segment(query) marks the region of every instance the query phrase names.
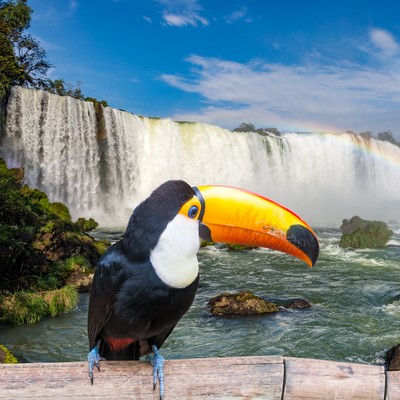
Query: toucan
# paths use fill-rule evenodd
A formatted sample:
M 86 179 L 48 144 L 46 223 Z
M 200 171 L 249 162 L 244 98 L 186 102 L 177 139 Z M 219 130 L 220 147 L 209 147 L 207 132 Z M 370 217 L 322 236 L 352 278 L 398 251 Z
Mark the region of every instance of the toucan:
M 89 375 L 92 385 L 94 377 L 93 371 L 95 366 L 100 370 L 100 360 L 137 360 L 146 354 L 153 367 L 153 391 L 159 381 L 160 400 L 164 395 L 163 358 L 158 351 L 178 322 L 191 306 L 199 284 L 199 268 L 197 256 L 201 238 L 209 241 L 271 248 L 295 256 L 312 267 L 318 258 L 319 248 L 317 237 L 308 224 L 288 209 L 260 195 L 234 187 L 213 185 L 193 187 L 181 180 L 171 180 L 162 184 L 134 209 L 122 239 L 112 245 L 101 257 L 96 267 L 91 289 L 88 314 L 89 361 Z

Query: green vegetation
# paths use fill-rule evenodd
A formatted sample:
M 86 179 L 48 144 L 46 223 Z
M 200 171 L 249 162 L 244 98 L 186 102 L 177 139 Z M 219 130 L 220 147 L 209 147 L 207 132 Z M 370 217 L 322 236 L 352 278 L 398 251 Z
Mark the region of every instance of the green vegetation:
M 364 220 L 357 216 L 353 216 L 350 220 L 343 220 L 341 228 L 342 234 L 339 245 L 343 248 L 378 248 L 386 246 L 393 232 L 388 228 L 387 224 L 381 221 L 370 221 Z
M 238 127 L 234 129 L 233 128 L 233 132 L 255 132 L 261 135 L 268 136 L 273 135 L 277 136 L 281 136 L 281 132 L 276 128 L 257 128 L 251 123 L 243 123 Z
M 45 50 L 41 46 L 38 41 L 32 35 L 24 33 L 30 25 L 32 9 L 27 4 L 27 0 L 0 0 L 0 98 L 5 96 L 9 88 L 13 85 L 18 85 L 36 88 L 44 88 L 46 79 L 45 76 L 51 65 L 46 60 Z
M 75 89 L 71 83 L 65 83 L 65 81 L 61 79 L 57 79 L 53 81 L 49 80 L 48 79 L 45 90 L 53 94 L 57 94 L 61 96 L 70 96 L 80 100 L 84 100 L 84 96 L 82 92 L 80 87 L 81 83 L 79 82 L 77 83 Z
M 383 141 L 386 141 L 398 146 L 400 146 L 400 141 L 396 141 L 396 140 L 393 135 L 395 135 L 390 130 L 388 131 L 379 132 L 376 137 L 375 137 L 371 131 L 367 131 L 361 132 L 359 134 L 362 138 L 367 139 L 367 140 L 373 138 Z M 346 132 L 349 133 L 353 133 L 355 132 L 349 131 Z
M 81 231 L 85 232 L 93 230 L 97 228 L 98 227 L 98 223 L 92 218 L 87 219 L 83 218 L 78 218 L 78 219 L 75 223 Z
M 14 364 L 18 363 L 18 361 L 10 352 L 6 347 L 0 344 L 0 364 Z
M 271 134 L 276 136 L 280 136 L 283 134 L 276 128 L 271 127 L 265 128 L 256 128 L 254 124 L 248 122 L 246 123 L 242 123 L 236 128 L 231 131 L 236 132 L 255 132 L 263 136 L 271 136 Z M 376 139 L 381 141 L 385 141 L 391 143 L 400 147 L 400 141 L 396 141 L 396 140 L 392 131 L 388 130 L 388 131 L 379 132 L 375 137 L 371 131 L 364 131 L 359 133 L 358 135 L 364 139 L 368 140 L 371 139 Z M 346 133 L 356 135 L 357 133 L 347 129 Z M 267 153 L 269 150 L 267 147 Z
M 251 250 L 256 248 L 258 247 L 244 245 L 232 244 L 226 244 L 226 246 L 228 250 L 237 251 Z
M 222 243 L 218 243 L 218 246 L 233 251 L 242 251 L 251 250 L 256 248 L 258 247 L 244 245 L 230 244 Z M 205 247 L 212 246 L 216 245 L 216 242 L 209 242 L 202 239 L 200 245 L 201 248 Z
M 31 292 L 19 291 L 7 296 L 3 296 L 0 305 L 0 322 L 15 325 L 26 323 L 34 323 L 46 317 L 58 315 L 72 310 L 76 308 L 78 303 L 78 294 L 75 288 L 68 285 L 56 290 L 41 292 Z
M 24 169 L 8 169 L 4 161 L 0 159 L 0 231 L 0 322 L 14 323 L 34 322 L 48 316 L 52 316 L 76 308 L 77 290 L 65 284 L 72 274 L 89 274 L 93 272 L 93 266 L 109 244 L 105 242 L 97 242 L 90 236 L 81 231 L 81 227 L 72 222 L 68 208 L 60 202 L 51 203 L 45 193 L 31 188 L 23 184 Z M 81 220 L 92 226 L 97 224 L 93 219 Z

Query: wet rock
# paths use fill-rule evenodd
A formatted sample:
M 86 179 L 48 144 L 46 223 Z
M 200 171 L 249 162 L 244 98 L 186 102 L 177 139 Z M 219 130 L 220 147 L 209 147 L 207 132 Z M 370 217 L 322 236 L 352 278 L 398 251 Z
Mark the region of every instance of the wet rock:
M 364 220 L 358 216 L 354 216 L 349 220 L 346 219 L 342 221 L 341 229 L 342 235 L 339 244 L 341 248 L 378 248 L 385 247 L 393 233 L 383 221 L 374 221 Z
M 99 223 L 92 218 L 87 219 L 85 218 L 78 218 L 78 219 L 75 223 L 76 226 L 83 232 L 85 232 L 93 230 L 97 228 Z
M 94 274 L 95 273 L 81 272 L 73 272 L 68 278 L 65 283 L 74 287 L 81 293 L 85 293 L 90 291 L 91 286 Z
M 397 345 L 391 348 L 386 352 L 386 357 L 385 355 L 386 360 L 387 370 L 392 371 L 400 371 L 400 344 L 397 344 Z
M 307 300 L 300 298 L 293 298 L 289 299 L 273 299 L 273 300 L 277 305 L 286 309 L 305 309 L 310 308 L 313 306 Z
M 248 291 L 242 291 L 235 294 L 224 293 L 216 296 L 211 299 L 208 304 L 212 314 L 217 316 L 230 315 L 253 315 L 278 312 L 279 310 L 277 305 L 261 298 Z

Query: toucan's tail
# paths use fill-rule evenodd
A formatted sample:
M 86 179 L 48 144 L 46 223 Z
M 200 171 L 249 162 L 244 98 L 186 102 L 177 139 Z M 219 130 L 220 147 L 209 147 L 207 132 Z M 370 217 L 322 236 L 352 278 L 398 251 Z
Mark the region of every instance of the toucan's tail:
M 114 349 L 112 350 L 105 341 L 101 341 L 100 348 L 99 347 L 100 356 L 103 357 L 107 360 L 139 360 L 140 356 L 140 342 L 134 342 L 121 349 L 116 350 Z

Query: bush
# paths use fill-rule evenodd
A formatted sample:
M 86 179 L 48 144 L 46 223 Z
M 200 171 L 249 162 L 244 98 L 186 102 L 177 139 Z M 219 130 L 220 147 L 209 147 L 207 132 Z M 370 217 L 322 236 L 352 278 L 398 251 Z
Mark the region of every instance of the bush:
M 0 293 L 13 293 L 24 290 L 23 294 L 19 294 L 12 301 L 24 309 L 25 299 L 25 294 L 34 291 L 53 290 L 59 289 L 65 282 L 71 269 L 71 262 L 80 272 L 91 269 L 89 264 L 95 265 L 100 255 L 105 249 L 106 243 L 97 244 L 93 238 L 80 230 L 77 225 L 72 223 L 68 208 L 60 202 L 50 202 L 46 194 L 38 189 L 33 189 L 23 184 L 24 169 L 8 169 L 4 160 L 0 159 Z M 35 313 L 35 307 L 31 307 L 22 319 L 32 322 L 37 319 L 36 314 L 42 314 L 44 306 L 39 299 L 33 298 L 36 308 L 40 310 Z M 92 219 L 86 220 L 82 218 L 84 230 L 94 228 L 98 224 Z M 59 262 L 81 253 L 80 258 L 70 261 L 60 266 Z M 20 317 L 15 316 L 16 320 Z
M 82 255 L 75 255 L 57 264 L 56 270 L 57 275 L 60 279 L 65 280 L 74 272 L 91 272 L 92 268 L 90 264 L 86 258 Z

